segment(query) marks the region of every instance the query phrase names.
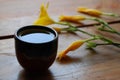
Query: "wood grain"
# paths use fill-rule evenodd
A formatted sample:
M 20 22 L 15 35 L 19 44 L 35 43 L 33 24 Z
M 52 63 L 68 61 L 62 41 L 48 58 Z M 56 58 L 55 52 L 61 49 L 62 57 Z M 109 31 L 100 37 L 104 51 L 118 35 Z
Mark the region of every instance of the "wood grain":
M 0 80 L 120 80 L 120 49 L 112 46 L 99 46 L 92 50 L 88 50 L 85 45 L 81 46 L 80 48 L 75 51 L 70 52 L 67 57 L 64 61 L 60 62 L 56 60 L 46 73 L 33 75 L 27 74 L 19 64 L 16 58 L 14 46 L 14 40 L 13 38 L 11 39 L 4 39 L 0 40 Z M 45 1 L 39 0 L 0 0 L 0 36 L 13 34 L 15 30 L 25 25 L 29 25 L 33 23 L 33 22 L 37 17 L 39 13 L 39 7 L 41 3 L 46 2 L 50 2 L 49 12 L 51 16 L 56 16 L 56 17 L 62 14 L 72 15 L 80 13 L 75 12 L 76 7 L 80 6 L 84 6 L 92 8 L 94 8 L 108 12 L 115 12 L 119 14 L 120 14 L 120 9 L 119 11 L 120 6 L 119 4 L 120 0 L 82 0 L 84 1 L 76 0 L 71 0 L 67 1 L 63 0 L 43 0 Z M 59 37 L 59 41 L 58 52 L 66 48 L 69 44 L 75 40 L 87 38 L 88 36 L 79 32 L 75 34 L 70 33 L 66 34 L 60 34 Z M 91 27 L 87 27 L 85 28 L 81 28 L 84 30 L 91 33 L 103 35 L 115 40 L 116 41 L 120 42 L 120 40 L 119 36 L 98 31 L 97 28 Z M 120 23 L 111 25 L 114 29 L 120 31 Z M 119 20 L 115 18 L 116 19 L 105 17 L 107 18 L 103 17 L 102 18 L 108 21 L 109 21 Z M 88 23 L 90 22 L 86 22 L 84 23 Z

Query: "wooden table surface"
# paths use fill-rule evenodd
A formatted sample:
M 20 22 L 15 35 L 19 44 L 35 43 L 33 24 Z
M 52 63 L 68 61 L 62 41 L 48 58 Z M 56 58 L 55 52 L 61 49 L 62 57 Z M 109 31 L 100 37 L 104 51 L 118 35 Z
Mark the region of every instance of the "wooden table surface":
M 15 39 L 12 38 L 8 39 L 4 39 L 0 40 L 0 80 L 120 80 L 120 49 L 112 46 L 103 46 L 97 47 L 93 50 L 89 50 L 85 48 L 85 45 L 84 45 L 75 51 L 71 52 L 68 54 L 68 58 L 63 62 L 58 62 L 56 59 L 55 61 L 46 74 L 40 75 L 41 74 L 35 75 L 27 75 L 23 69 L 18 63 L 15 55 L 14 44 L 14 40 Z M 39 12 L 40 4 L 49 2 L 50 3 L 48 11 L 51 16 L 56 17 L 62 14 L 69 15 L 71 15 L 80 14 L 76 12 L 76 8 L 79 6 L 90 7 L 88 8 L 93 8 L 107 12 L 112 12 L 116 13 L 120 15 L 120 0 L 0 0 L 0 36 L 2 36 L 14 34 L 15 30 L 25 25 L 29 25 L 32 24 L 35 19 L 37 19 Z M 78 39 L 87 38 L 87 36 L 81 33 L 78 33 L 78 35 L 70 34 L 72 33 L 68 33 L 66 34 L 60 34 L 59 37 L 59 42 L 58 51 L 65 49 L 71 42 Z M 81 28 L 87 31 L 93 33 L 100 34 L 106 36 L 116 41 L 120 42 L 120 37 L 116 35 L 108 34 L 99 31 L 94 27 L 87 27 L 85 28 Z M 120 31 L 120 23 L 115 23 L 117 24 L 110 24 L 112 27 L 119 31 Z M 105 18 L 106 20 L 111 21 L 118 20 L 115 18 Z

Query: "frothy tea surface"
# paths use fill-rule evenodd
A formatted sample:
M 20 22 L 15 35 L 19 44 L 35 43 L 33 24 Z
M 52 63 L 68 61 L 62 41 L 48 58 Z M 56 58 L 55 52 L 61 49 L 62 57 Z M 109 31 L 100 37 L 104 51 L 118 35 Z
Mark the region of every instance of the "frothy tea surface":
M 19 36 L 21 40 L 32 43 L 41 43 L 48 42 L 54 39 L 55 37 L 55 35 L 51 32 L 50 32 L 43 30 L 32 30 L 34 29 L 31 30 L 22 32 Z

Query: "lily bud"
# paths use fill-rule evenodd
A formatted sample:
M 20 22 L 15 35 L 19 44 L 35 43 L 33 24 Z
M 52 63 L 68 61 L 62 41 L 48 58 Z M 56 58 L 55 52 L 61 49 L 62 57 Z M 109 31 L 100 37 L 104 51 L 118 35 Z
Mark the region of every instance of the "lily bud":
M 78 12 L 84 13 L 90 15 L 94 16 L 98 16 L 102 15 L 102 12 L 98 10 L 94 9 L 90 9 L 83 7 L 79 7 L 78 10 Z
M 76 22 L 79 23 L 77 22 L 87 19 L 83 16 L 78 15 L 70 16 L 61 15 L 59 18 L 60 21 L 67 21 L 72 22 Z
M 61 28 L 57 27 L 51 27 L 59 33 L 61 33 Z
M 73 51 L 79 48 L 85 41 L 86 40 L 79 40 L 72 42 L 68 47 L 68 48 L 62 51 L 58 54 L 58 58 L 56 59 L 61 60 L 63 59 L 61 58 L 64 58 L 69 51 Z

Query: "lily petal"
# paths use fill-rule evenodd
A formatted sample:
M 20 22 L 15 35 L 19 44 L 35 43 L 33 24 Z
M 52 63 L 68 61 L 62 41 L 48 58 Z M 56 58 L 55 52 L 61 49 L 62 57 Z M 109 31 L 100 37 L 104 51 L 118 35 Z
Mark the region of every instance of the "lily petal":
M 47 11 L 48 6 L 46 6 L 46 7 L 42 4 L 40 8 L 40 13 L 39 18 L 32 24 L 37 25 L 41 25 L 46 26 L 47 25 L 54 24 L 56 22 L 50 18 Z

